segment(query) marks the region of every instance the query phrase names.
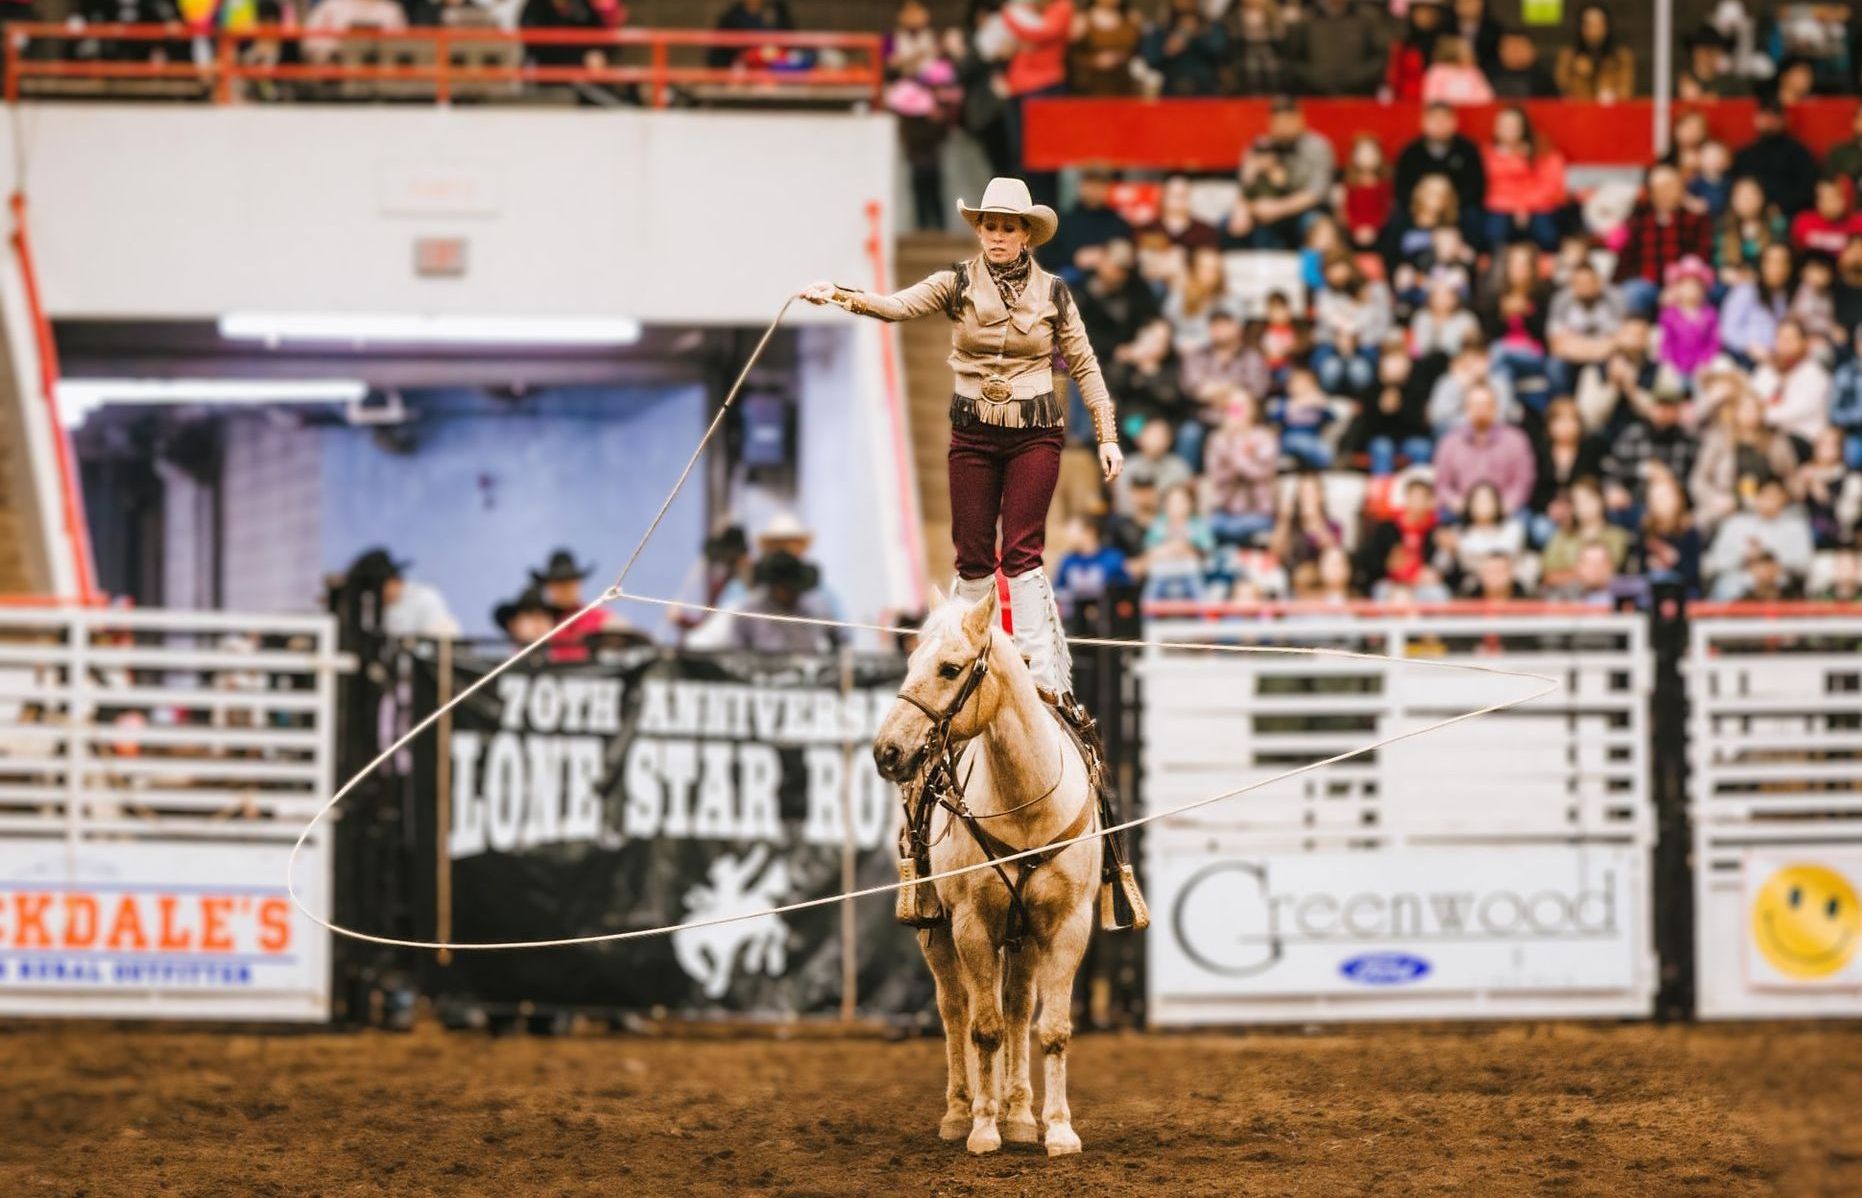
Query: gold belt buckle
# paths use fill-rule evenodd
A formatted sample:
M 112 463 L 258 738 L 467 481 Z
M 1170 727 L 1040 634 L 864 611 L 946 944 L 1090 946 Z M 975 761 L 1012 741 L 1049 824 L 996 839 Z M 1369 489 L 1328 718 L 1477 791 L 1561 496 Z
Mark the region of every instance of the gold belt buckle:
M 1012 395 L 1012 388 L 1009 382 L 1005 377 L 998 375 L 991 375 L 983 381 L 981 389 L 982 398 L 993 403 L 999 403 L 1009 399 Z

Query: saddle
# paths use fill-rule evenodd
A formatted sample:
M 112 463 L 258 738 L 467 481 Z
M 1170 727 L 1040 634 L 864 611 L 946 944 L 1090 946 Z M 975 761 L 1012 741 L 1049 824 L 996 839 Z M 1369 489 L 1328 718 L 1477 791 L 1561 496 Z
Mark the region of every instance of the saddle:
M 1027 912 L 1021 897 L 1029 878 L 1061 850 L 1033 855 L 1008 864 L 1021 867 L 1013 880 L 998 859 L 1024 851 L 989 834 L 961 802 L 961 787 L 951 775 L 953 762 L 934 759 L 914 782 L 902 788 L 907 818 L 901 830 L 899 865 L 901 881 L 912 883 L 899 890 L 895 914 L 901 924 L 921 928 L 947 926 L 949 917 L 931 884 L 915 880 L 932 874 L 929 860 L 931 812 L 938 805 L 950 811 L 976 842 L 1010 893 L 1010 912 L 1003 945 L 1016 952 L 1027 927 Z M 1059 695 L 1043 690 L 1038 693 L 1081 754 L 1095 797 L 1066 830 L 1049 842 L 1058 845 L 1084 834 L 1096 819 L 1098 828 L 1117 824 L 1116 796 L 1108 780 L 1103 744 L 1095 720 L 1070 694 Z M 1150 922 L 1148 908 L 1127 856 L 1122 832 L 1106 835 L 1107 850 L 1103 856 L 1098 904 L 1098 921 L 1104 931 L 1143 930 Z

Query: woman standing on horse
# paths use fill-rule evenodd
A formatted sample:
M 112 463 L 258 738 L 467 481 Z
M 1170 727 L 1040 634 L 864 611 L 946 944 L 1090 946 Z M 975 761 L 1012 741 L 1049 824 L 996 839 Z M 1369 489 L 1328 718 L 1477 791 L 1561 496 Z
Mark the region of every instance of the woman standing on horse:
M 1047 514 L 1059 473 L 1067 404 L 1053 377 L 1058 358 L 1079 387 L 1091 417 L 1102 472 L 1109 483 L 1122 469 L 1114 405 L 1067 285 L 1035 264 L 1030 251 L 1054 237 L 1059 219 L 1052 208 L 1032 203 L 1026 184 L 1019 179 L 997 178 L 990 181 L 979 206 L 957 205 L 964 218 L 978 233 L 982 252 L 893 295 L 881 295 L 824 282 L 810 285 L 800 296 L 815 304 L 835 303 L 854 313 L 897 322 L 941 311 L 953 324 L 950 364 L 955 373 L 948 468 L 957 577 L 952 590 L 968 602 L 980 601 L 993 586 L 997 566 L 1008 577 L 1015 639 L 1039 686 L 1063 697 L 1071 694 L 1071 663 L 1052 589 L 1043 568 Z

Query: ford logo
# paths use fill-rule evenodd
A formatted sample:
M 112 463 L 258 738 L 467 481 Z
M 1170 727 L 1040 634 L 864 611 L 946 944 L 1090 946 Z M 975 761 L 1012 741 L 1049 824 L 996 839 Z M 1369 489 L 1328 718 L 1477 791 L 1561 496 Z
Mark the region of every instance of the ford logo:
M 1360 984 L 1375 986 L 1401 985 L 1417 981 L 1428 974 L 1432 968 L 1430 962 L 1417 957 L 1399 953 L 1371 953 L 1349 959 L 1340 964 L 1340 972 L 1349 979 Z

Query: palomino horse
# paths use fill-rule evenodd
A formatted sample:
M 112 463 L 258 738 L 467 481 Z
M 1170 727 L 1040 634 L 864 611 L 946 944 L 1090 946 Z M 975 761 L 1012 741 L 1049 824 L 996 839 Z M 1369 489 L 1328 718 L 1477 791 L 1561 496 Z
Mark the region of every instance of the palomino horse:
M 1017 880 L 1032 862 L 1037 866 L 1019 886 L 1021 911 L 1011 920 L 1015 899 L 998 869 L 983 869 L 934 884 L 949 923 L 920 932 L 921 947 L 933 973 L 947 1040 L 948 1078 L 941 1137 L 965 1137 L 971 1153 L 994 1152 L 1004 1140 L 1044 1144 L 1050 1156 L 1080 1151 L 1065 1093 L 1072 985 L 1092 930 L 1102 845 L 1095 839 L 999 868 Z M 880 772 L 893 781 L 907 781 L 919 770 L 942 722 L 957 753 L 962 806 L 975 823 L 946 808 L 933 814 L 930 865 L 938 874 L 989 860 L 976 829 L 995 844 L 995 857 L 1069 839 L 1095 827 L 1096 794 L 1081 754 L 1040 695 L 1011 638 L 1000 628 L 994 588 L 981 603 L 939 602 L 924 625 L 896 704 L 878 730 L 873 752 Z M 1044 1061 L 1043 1137 L 1033 1115 L 1029 1033 L 1033 1020 Z

